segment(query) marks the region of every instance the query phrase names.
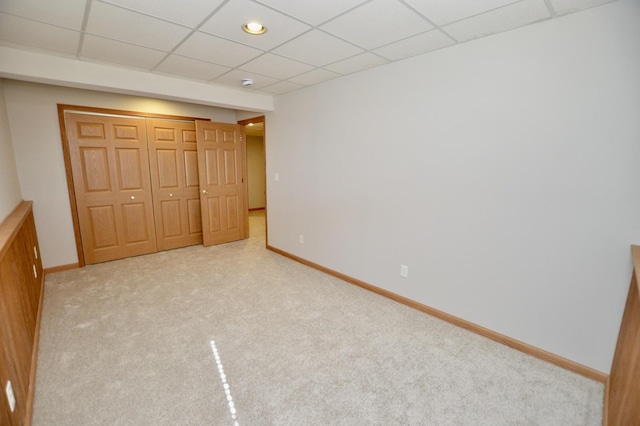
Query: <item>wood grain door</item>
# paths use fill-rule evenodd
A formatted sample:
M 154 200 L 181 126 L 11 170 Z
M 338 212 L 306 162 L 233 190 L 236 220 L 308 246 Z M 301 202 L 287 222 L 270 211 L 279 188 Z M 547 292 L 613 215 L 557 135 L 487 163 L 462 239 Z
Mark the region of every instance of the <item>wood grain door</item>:
M 209 122 L 196 120 L 199 181 L 203 231 L 203 242 L 205 246 L 214 245 L 246 238 L 248 229 L 248 219 L 246 178 L 244 169 L 245 153 L 245 135 L 243 126 L 231 124 Z
M 73 181 L 82 245 L 86 263 L 90 264 L 150 253 L 157 251 L 150 180 L 145 119 L 70 113 L 66 113 L 65 117 Z
M 165 250 L 202 243 L 202 227 L 199 189 L 196 132 L 194 122 L 186 122 L 170 120 L 147 119 L 147 132 L 156 232 L 158 250 Z

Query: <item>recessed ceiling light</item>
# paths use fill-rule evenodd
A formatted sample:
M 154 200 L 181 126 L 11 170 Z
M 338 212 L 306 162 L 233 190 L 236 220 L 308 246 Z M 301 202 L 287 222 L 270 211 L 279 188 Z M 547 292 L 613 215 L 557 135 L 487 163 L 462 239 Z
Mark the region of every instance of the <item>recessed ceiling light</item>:
M 255 35 L 259 35 L 265 33 L 266 31 L 266 27 L 259 23 L 254 21 L 253 21 L 243 25 L 242 29 L 249 34 Z

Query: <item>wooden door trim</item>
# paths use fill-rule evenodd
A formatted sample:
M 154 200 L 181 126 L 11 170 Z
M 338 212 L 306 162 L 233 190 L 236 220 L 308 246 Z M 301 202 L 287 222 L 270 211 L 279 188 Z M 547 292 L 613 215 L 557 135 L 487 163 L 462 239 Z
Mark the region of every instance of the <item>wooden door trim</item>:
M 265 115 L 257 117 L 238 121 L 237 124 L 246 126 L 251 123 L 263 123 L 263 138 L 264 152 L 265 154 L 264 159 L 265 181 L 265 205 L 264 209 L 265 213 L 265 247 L 268 247 L 268 227 L 267 225 L 268 221 L 267 217 L 268 213 L 267 202 L 267 186 L 266 184 L 267 180 L 266 169 L 267 171 L 266 156 L 266 124 Z M 244 165 L 244 169 L 246 185 L 246 193 L 247 207 L 248 205 L 249 196 L 248 193 L 248 169 L 247 162 L 245 154 Z M 250 232 L 248 221 L 248 215 L 246 220 L 247 220 L 246 226 L 247 232 Z M 245 147 L 247 142 L 245 137 Z
M 191 121 L 195 122 L 196 120 L 211 121 L 209 118 L 199 118 L 193 117 L 142 112 L 102 108 L 64 104 L 57 104 L 58 117 L 61 135 L 61 139 L 67 184 L 69 198 L 78 260 L 78 267 L 85 267 L 85 261 L 80 232 L 80 227 L 75 196 L 75 189 L 73 183 L 70 153 L 64 114 L 67 111 L 78 113 L 88 113 L 137 117 L 166 119 L 186 121 Z

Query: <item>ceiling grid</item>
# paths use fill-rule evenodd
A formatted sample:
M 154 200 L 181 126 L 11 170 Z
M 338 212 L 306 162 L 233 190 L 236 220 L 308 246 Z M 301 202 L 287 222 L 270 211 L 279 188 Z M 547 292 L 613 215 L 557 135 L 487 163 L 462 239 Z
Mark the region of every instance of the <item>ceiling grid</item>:
M 255 84 L 243 90 L 272 94 L 280 94 L 388 63 L 557 17 L 613 1 L 609 0 L 421 0 L 335 0 L 311 1 L 287 0 L 104 0 L 0 0 L 0 44 L 11 47 L 164 75 L 218 85 L 240 88 L 242 79 L 251 78 Z M 249 35 L 242 31 L 242 25 L 254 20 L 263 23 L 268 29 L 263 35 Z

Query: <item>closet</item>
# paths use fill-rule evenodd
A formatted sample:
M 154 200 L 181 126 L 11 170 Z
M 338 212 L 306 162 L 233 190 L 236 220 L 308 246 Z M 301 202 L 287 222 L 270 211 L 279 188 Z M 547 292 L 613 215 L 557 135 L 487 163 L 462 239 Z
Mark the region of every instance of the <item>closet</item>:
M 246 238 L 248 231 L 248 218 L 245 155 L 245 138 L 243 126 L 199 120 L 182 120 L 60 110 L 65 119 L 61 121 L 72 203 L 72 210 L 82 264 L 90 264 L 198 244 L 212 245 Z

